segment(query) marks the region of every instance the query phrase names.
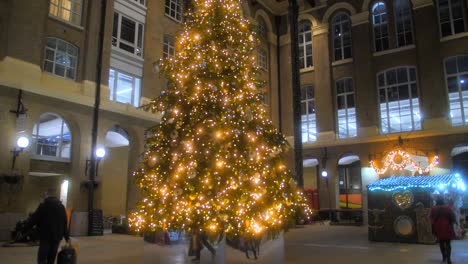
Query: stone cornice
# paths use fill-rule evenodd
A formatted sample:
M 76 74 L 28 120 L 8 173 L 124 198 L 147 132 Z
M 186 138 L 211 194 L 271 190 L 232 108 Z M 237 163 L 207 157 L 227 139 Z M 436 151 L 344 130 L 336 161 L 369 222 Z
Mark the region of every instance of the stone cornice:
M 369 11 L 363 11 L 365 12 L 358 13 L 352 16 L 351 15 L 352 26 L 357 26 L 362 24 L 369 23 Z
M 433 0 L 411 0 L 413 5 L 413 8 L 414 10 L 422 8 L 429 6 L 433 6 L 434 5 Z

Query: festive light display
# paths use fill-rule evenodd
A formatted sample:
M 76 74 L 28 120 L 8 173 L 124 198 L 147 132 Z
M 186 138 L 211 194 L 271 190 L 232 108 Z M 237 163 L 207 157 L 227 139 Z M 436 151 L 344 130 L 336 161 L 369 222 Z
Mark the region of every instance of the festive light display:
M 375 164 L 373 160 L 370 161 L 370 165 L 379 175 L 383 175 L 390 169 L 396 171 L 401 171 L 409 166 L 413 168 L 413 170 L 418 172 L 419 174 L 428 173 L 435 167 L 439 164 L 439 157 L 435 156 L 430 164 L 425 168 L 423 168 L 416 163 L 411 157 L 408 153 L 402 150 L 395 150 L 388 153 L 385 159 L 383 168 L 379 169 Z
M 301 192 L 295 185 L 285 165 L 285 153 L 289 144 L 269 120 L 267 110 L 261 102 L 258 88 L 263 84 L 256 79 L 258 68 L 255 64 L 256 36 L 241 13 L 240 0 L 193 0 L 193 9 L 184 25 L 184 30 L 177 40 L 177 56 L 161 60 L 159 68 L 172 85 L 149 104 L 145 109 L 163 113 L 161 123 L 148 130 L 143 166 L 134 175 L 137 183 L 142 191 L 142 199 L 129 219 L 130 226 L 137 231 L 162 229 L 167 230 L 205 231 L 214 236 L 235 236 L 252 237 L 262 235 L 266 232 L 277 232 L 284 229 L 288 221 L 299 212 L 308 215 L 310 211 Z
M 466 186 L 461 176 L 457 174 L 447 174 L 449 175 L 425 176 L 395 176 L 381 179 L 375 182 L 368 185 L 369 191 L 381 191 L 392 192 L 398 190 L 405 190 L 410 189 L 421 188 L 425 189 L 427 188 L 435 190 L 444 191 L 448 189 L 455 191 L 459 191 L 463 192 L 466 191 Z

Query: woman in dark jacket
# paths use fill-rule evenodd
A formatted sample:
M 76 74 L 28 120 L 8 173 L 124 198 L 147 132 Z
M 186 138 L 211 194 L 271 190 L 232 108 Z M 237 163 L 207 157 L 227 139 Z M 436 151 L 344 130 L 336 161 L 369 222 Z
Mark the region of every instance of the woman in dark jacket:
M 437 238 L 439 242 L 442 255 L 443 259 L 443 263 L 451 264 L 451 242 L 455 237 L 453 226 L 455 222 L 455 215 L 452 209 L 447 205 L 445 205 L 442 197 L 436 197 L 436 205 L 432 207 L 431 211 L 430 216 L 432 223 L 432 230 L 434 234 Z

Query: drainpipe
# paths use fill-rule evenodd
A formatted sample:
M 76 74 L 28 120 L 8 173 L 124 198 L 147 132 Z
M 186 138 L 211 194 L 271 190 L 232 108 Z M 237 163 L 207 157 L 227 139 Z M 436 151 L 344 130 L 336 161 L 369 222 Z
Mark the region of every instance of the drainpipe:
M 304 188 L 303 173 L 302 141 L 301 128 L 301 96 L 300 77 L 298 57 L 298 44 L 297 40 L 298 32 L 298 6 L 296 0 L 288 0 L 288 15 L 290 27 L 291 49 L 291 60 L 292 78 L 293 100 L 293 111 L 294 129 L 295 175 L 297 184 L 300 188 Z
M 98 127 L 99 111 L 100 102 L 101 86 L 102 58 L 103 51 L 104 31 L 105 20 L 106 10 L 106 0 L 101 0 L 101 6 L 100 27 L 98 43 L 98 59 L 96 67 L 96 83 L 95 100 L 93 116 L 92 128 L 91 157 L 89 173 L 88 198 L 88 235 L 92 235 L 93 219 L 92 215 L 93 209 L 95 181 L 97 172 L 96 167 L 97 160 L 95 152 L 96 147 Z M 91 5 L 91 2 L 87 3 Z
M 276 56 L 277 60 L 276 62 L 277 70 L 277 74 L 278 94 L 278 106 L 279 122 L 278 127 L 279 125 L 279 131 L 282 132 L 282 115 L 281 84 L 281 77 L 280 60 L 281 62 L 280 55 L 280 32 L 281 20 L 281 16 L 276 16 L 275 18 L 275 22 L 277 31 L 276 38 Z

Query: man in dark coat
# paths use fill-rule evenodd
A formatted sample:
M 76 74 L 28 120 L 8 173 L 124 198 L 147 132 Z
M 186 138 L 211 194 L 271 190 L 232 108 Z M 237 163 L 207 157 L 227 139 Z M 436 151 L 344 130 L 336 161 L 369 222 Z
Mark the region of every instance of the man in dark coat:
M 66 212 L 65 208 L 59 199 L 55 197 L 55 190 L 49 189 L 46 195 L 48 195 L 28 220 L 27 226 L 30 228 L 37 226 L 39 233 L 39 238 L 40 240 L 37 258 L 38 264 L 54 264 L 60 242 L 64 237 L 67 242 L 69 242 L 69 236 Z
M 442 255 L 443 259 L 443 263 L 451 264 L 451 242 L 455 237 L 453 226 L 455 222 L 455 215 L 452 209 L 448 206 L 444 204 L 443 196 L 436 196 L 436 205 L 431 208 L 430 216 L 432 223 L 432 230 L 434 234 L 437 238 L 439 242 Z

